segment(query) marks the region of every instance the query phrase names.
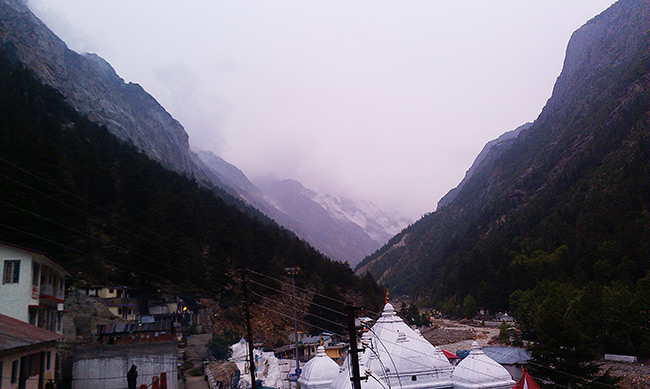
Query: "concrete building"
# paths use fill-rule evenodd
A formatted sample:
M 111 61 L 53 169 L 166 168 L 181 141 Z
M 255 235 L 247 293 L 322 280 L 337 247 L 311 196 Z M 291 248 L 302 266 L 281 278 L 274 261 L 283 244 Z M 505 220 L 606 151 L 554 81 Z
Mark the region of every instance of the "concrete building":
M 302 373 L 298 381 L 300 388 L 305 389 L 323 389 L 330 388 L 333 381 L 339 373 L 339 368 L 338 364 L 328 357 L 323 346 L 318 346 L 315 356 L 302 368 Z
M 175 341 L 154 342 L 135 344 L 130 344 L 91 346 L 76 349 L 73 364 L 73 374 L 72 389 L 105 389 L 122 388 L 127 387 L 126 374 L 132 364 L 137 366 L 138 371 L 137 388 L 142 384 L 151 385 L 155 376 L 158 381 L 163 373 L 167 376 L 167 389 L 178 389 L 177 369 L 178 355 L 177 345 Z
M 32 325 L 5 315 L 0 314 L 0 389 L 43 389 L 47 383 L 53 382 L 56 362 L 56 344 L 63 336 Z
M 133 321 L 134 320 L 139 320 L 140 316 L 139 291 L 123 286 L 89 286 L 78 288 L 80 292 L 90 297 L 95 298 L 107 307 L 112 314 L 125 320 Z
M 65 292 L 65 277 L 70 275 L 62 266 L 49 257 L 46 253 L 6 243 L 0 241 L 0 267 L 2 271 L 2 282 L 0 286 L 0 314 L 6 315 L 13 318 L 56 333 L 61 334 L 63 329 L 61 325 Z

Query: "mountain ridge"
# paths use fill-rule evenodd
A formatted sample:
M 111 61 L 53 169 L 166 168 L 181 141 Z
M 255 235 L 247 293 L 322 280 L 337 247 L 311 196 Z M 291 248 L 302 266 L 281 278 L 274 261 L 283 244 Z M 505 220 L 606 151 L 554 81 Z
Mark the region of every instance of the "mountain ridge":
M 262 192 L 235 166 L 216 156 L 199 155 L 190 149 L 189 136 L 181 124 L 176 120 L 148 93 L 138 84 L 124 81 L 110 64 L 98 55 L 90 53 L 80 54 L 73 51 L 30 11 L 27 3 L 20 0 L 0 0 L 0 47 L 34 71 L 40 81 L 59 90 L 73 107 L 93 121 L 101 124 L 121 139 L 130 142 L 143 152 L 166 167 L 182 173 L 214 190 L 229 203 L 269 223 L 273 220 L 309 242 L 315 242 L 321 251 L 339 260 L 368 255 L 372 250 L 360 254 L 357 248 L 352 252 L 346 252 L 344 247 L 356 247 L 355 242 L 343 242 L 345 233 L 331 245 L 340 247 L 329 247 L 319 232 L 305 228 L 305 224 L 270 205 Z M 331 225 L 331 227 L 345 230 L 348 220 L 342 220 L 339 226 Z M 353 234 L 349 239 L 367 239 Z M 211 160 L 211 165 L 205 162 L 206 158 Z
M 595 239 L 612 240 L 616 230 L 633 228 L 626 221 L 608 217 L 602 205 L 595 207 L 583 205 L 589 200 L 587 183 L 593 187 L 592 198 L 606 198 L 607 189 L 599 177 L 610 168 L 612 177 L 633 166 L 621 165 L 620 157 L 627 149 L 639 164 L 639 145 L 646 142 L 642 129 L 647 125 L 650 55 L 650 3 L 636 0 L 621 0 L 577 30 L 568 44 L 564 67 L 553 89 L 553 94 L 537 119 L 515 139 L 511 146 L 490 163 L 474 172 L 450 202 L 407 228 L 356 268 L 357 275 L 369 271 L 380 282 L 388 284 L 396 294 L 408 294 L 437 304 L 454 294 L 460 297 L 472 294 L 482 306 L 507 310 L 509 294 L 526 280 L 534 284 L 538 281 L 515 271 L 509 264 L 517 254 L 528 256 L 536 249 L 542 252 L 553 252 L 564 244 L 577 263 L 561 262 L 574 282 L 586 282 L 597 273 L 593 268 L 599 243 Z M 638 274 L 644 274 L 648 267 L 634 246 L 619 250 L 639 264 Z M 636 208 L 624 211 L 637 218 L 647 200 L 630 202 Z M 634 185 L 644 187 L 622 179 L 616 183 L 624 194 Z M 580 224 L 580 231 L 574 224 L 579 220 L 598 219 L 590 224 Z M 609 207 L 626 208 L 626 203 L 614 202 Z M 564 199 L 572 208 L 568 212 L 558 199 Z M 581 236 L 581 231 L 593 231 L 590 236 Z

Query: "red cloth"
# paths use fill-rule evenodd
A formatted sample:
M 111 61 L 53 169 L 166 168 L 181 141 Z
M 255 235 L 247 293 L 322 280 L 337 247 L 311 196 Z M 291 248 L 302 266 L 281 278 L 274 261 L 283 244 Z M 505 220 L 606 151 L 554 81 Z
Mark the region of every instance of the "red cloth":
M 534 380 L 526 370 L 522 368 L 523 372 L 523 373 L 519 381 L 514 385 L 512 389 L 541 389 L 540 387 Z

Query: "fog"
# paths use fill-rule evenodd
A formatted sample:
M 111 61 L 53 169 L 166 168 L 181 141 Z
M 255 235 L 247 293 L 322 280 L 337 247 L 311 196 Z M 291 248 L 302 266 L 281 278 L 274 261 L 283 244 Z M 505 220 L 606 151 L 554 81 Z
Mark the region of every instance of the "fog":
M 212 151 L 242 169 L 250 177 L 271 176 L 296 179 L 313 190 L 371 201 L 387 211 L 394 211 L 412 219 L 434 210 L 438 199 L 459 182 L 485 143 L 528 121 L 534 120 L 551 94 L 554 82 L 561 70 L 565 49 L 572 32 L 609 6 L 612 0 L 412 1 L 202 1 L 141 0 L 137 1 L 29 0 L 29 7 L 71 48 L 79 52 L 94 52 L 108 60 L 124 80 L 140 83 L 186 128 L 193 146 Z

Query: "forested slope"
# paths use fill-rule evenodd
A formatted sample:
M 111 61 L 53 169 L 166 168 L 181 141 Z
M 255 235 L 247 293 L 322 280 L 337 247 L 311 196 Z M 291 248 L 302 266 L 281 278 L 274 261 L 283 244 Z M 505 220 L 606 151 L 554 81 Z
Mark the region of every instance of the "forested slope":
M 250 217 L 228 204 L 213 191 L 163 167 L 130 145 L 124 143 L 71 108 L 57 91 L 41 84 L 13 58 L 0 51 L 0 230 L 0 240 L 47 252 L 74 274 L 73 282 L 115 283 L 139 286 L 154 293 L 158 290 L 208 297 L 221 297 L 225 304 L 234 294 L 233 270 L 244 267 L 278 278 L 285 277 L 285 266 L 298 265 L 302 270 L 297 284 L 314 290 L 333 289 L 342 294 L 352 290 L 369 301 L 381 302 L 379 287 L 370 279 L 358 279 L 347 264 L 331 261 L 282 228 Z
M 461 313 L 463 306 L 479 306 L 494 310 L 513 309 L 532 335 L 558 334 L 574 325 L 576 333 L 567 330 L 564 334 L 580 334 L 590 340 L 591 351 L 641 352 L 648 343 L 647 333 L 650 271 L 650 34 L 650 2 L 638 0 L 621 0 L 575 32 L 570 41 L 562 73 L 545 108 L 530 128 L 522 132 L 508 150 L 473 173 L 450 204 L 426 216 L 394 238 L 389 244 L 363 262 L 357 272 L 369 271 L 397 293 L 407 293 L 451 313 Z M 598 298 L 600 316 L 569 310 L 588 297 Z M 555 328 L 543 328 L 544 323 L 555 323 Z M 589 323 L 589 329 L 575 323 Z

